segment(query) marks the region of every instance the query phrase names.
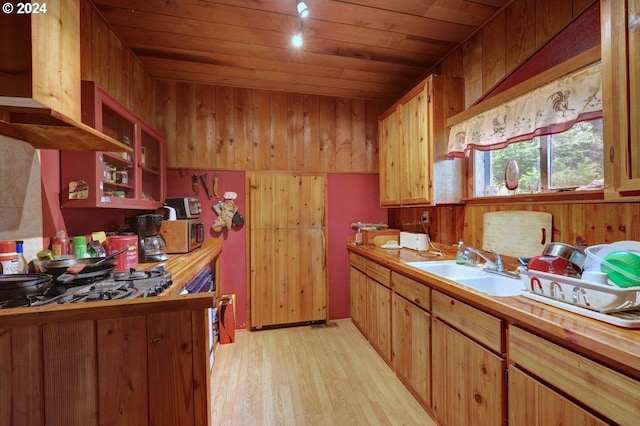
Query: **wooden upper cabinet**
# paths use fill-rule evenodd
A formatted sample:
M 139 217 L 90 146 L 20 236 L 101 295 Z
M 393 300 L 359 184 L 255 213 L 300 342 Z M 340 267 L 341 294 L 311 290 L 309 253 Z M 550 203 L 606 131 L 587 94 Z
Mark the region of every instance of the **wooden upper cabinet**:
M 640 121 L 636 119 L 640 106 L 640 29 L 637 23 L 640 18 L 640 0 L 602 0 L 601 5 L 602 53 L 603 108 L 605 151 L 605 170 L 606 194 L 608 198 L 629 197 L 640 198 Z
M 38 13 L 19 14 L 17 6 L 12 14 L 2 13 L 0 17 L 0 32 L 4 41 L 0 47 L 3 60 L 0 66 L 3 72 L 0 86 L 2 97 L 2 105 L 22 106 L 53 109 L 75 121 L 80 121 L 80 17 L 79 0 L 55 0 L 43 3 L 33 4 Z
M 107 149 L 117 151 L 130 151 L 129 148 L 81 123 L 80 12 L 80 0 L 54 0 L 40 3 L 22 3 L 10 2 L 15 6 L 13 13 L 0 13 L 0 58 L 0 134 L 26 141 L 38 148 L 85 150 Z M 18 13 L 22 5 L 30 8 L 31 13 Z
M 382 207 L 399 205 L 401 201 L 400 194 L 400 177 L 401 173 L 400 164 L 400 156 L 402 141 L 401 127 L 402 123 L 401 116 L 401 106 L 397 105 L 380 116 L 379 122 L 379 180 L 380 202 Z
M 462 197 L 463 181 L 462 159 L 446 159 L 448 137 L 446 118 L 464 110 L 464 84 L 462 79 L 431 75 L 415 87 L 393 106 L 379 117 L 380 171 L 380 191 L 381 207 L 430 205 L 459 202 Z

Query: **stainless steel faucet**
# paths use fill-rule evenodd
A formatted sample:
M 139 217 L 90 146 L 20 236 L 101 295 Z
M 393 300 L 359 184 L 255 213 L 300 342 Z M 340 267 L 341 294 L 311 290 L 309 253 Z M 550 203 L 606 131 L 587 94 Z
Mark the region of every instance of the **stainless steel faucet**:
M 484 271 L 512 278 L 520 278 L 517 274 L 512 273 L 505 270 L 502 258 L 498 253 L 491 249 L 487 249 L 486 251 L 494 255 L 495 259 L 495 262 L 491 261 L 485 254 L 480 251 L 472 247 L 465 247 L 465 258 L 468 259 L 469 253 L 473 253 L 482 258 L 486 262 L 485 266 Z

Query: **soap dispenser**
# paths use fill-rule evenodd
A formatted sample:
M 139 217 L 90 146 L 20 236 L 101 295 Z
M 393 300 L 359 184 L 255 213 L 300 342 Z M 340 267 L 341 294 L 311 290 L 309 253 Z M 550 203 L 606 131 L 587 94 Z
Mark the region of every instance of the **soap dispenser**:
M 457 264 L 465 264 L 465 247 L 462 239 L 460 239 L 457 246 L 456 261 Z

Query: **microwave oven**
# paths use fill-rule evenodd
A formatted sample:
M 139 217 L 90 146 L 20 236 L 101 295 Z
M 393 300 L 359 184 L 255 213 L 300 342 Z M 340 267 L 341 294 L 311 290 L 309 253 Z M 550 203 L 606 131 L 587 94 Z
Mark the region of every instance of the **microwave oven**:
M 194 197 L 179 197 L 175 198 L 166 198 L 165 204 L 176 209 L 176 213 L 177 219 L 191 219 L 198 218 L 202 212 L 201 205 L 200 201 Z
M 187 219 L 185 220 L 173 220 L 163 221 L 160 228 L 160 233 L 165 241 L 166 245 L 165 252 L 169 254 L 186 253 L 191 251 L 201 246 L 205 237 L 205 231 L 204 224 L 201 220 L 195 219 Z

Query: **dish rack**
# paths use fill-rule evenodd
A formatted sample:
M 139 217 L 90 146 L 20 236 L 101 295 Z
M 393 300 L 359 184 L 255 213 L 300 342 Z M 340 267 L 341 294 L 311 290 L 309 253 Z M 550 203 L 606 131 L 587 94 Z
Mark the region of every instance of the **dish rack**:
M 640 286 L 623 288 L 613 285 L 606 285 L 570 277 L 532 270 L 521 270 L 521 276 L 525 289 L 523 295 L 532 294 L 538 296 L 543 296 L 557 301 L 602 313 L 608 313 L 628 311 L 640 308 Z

